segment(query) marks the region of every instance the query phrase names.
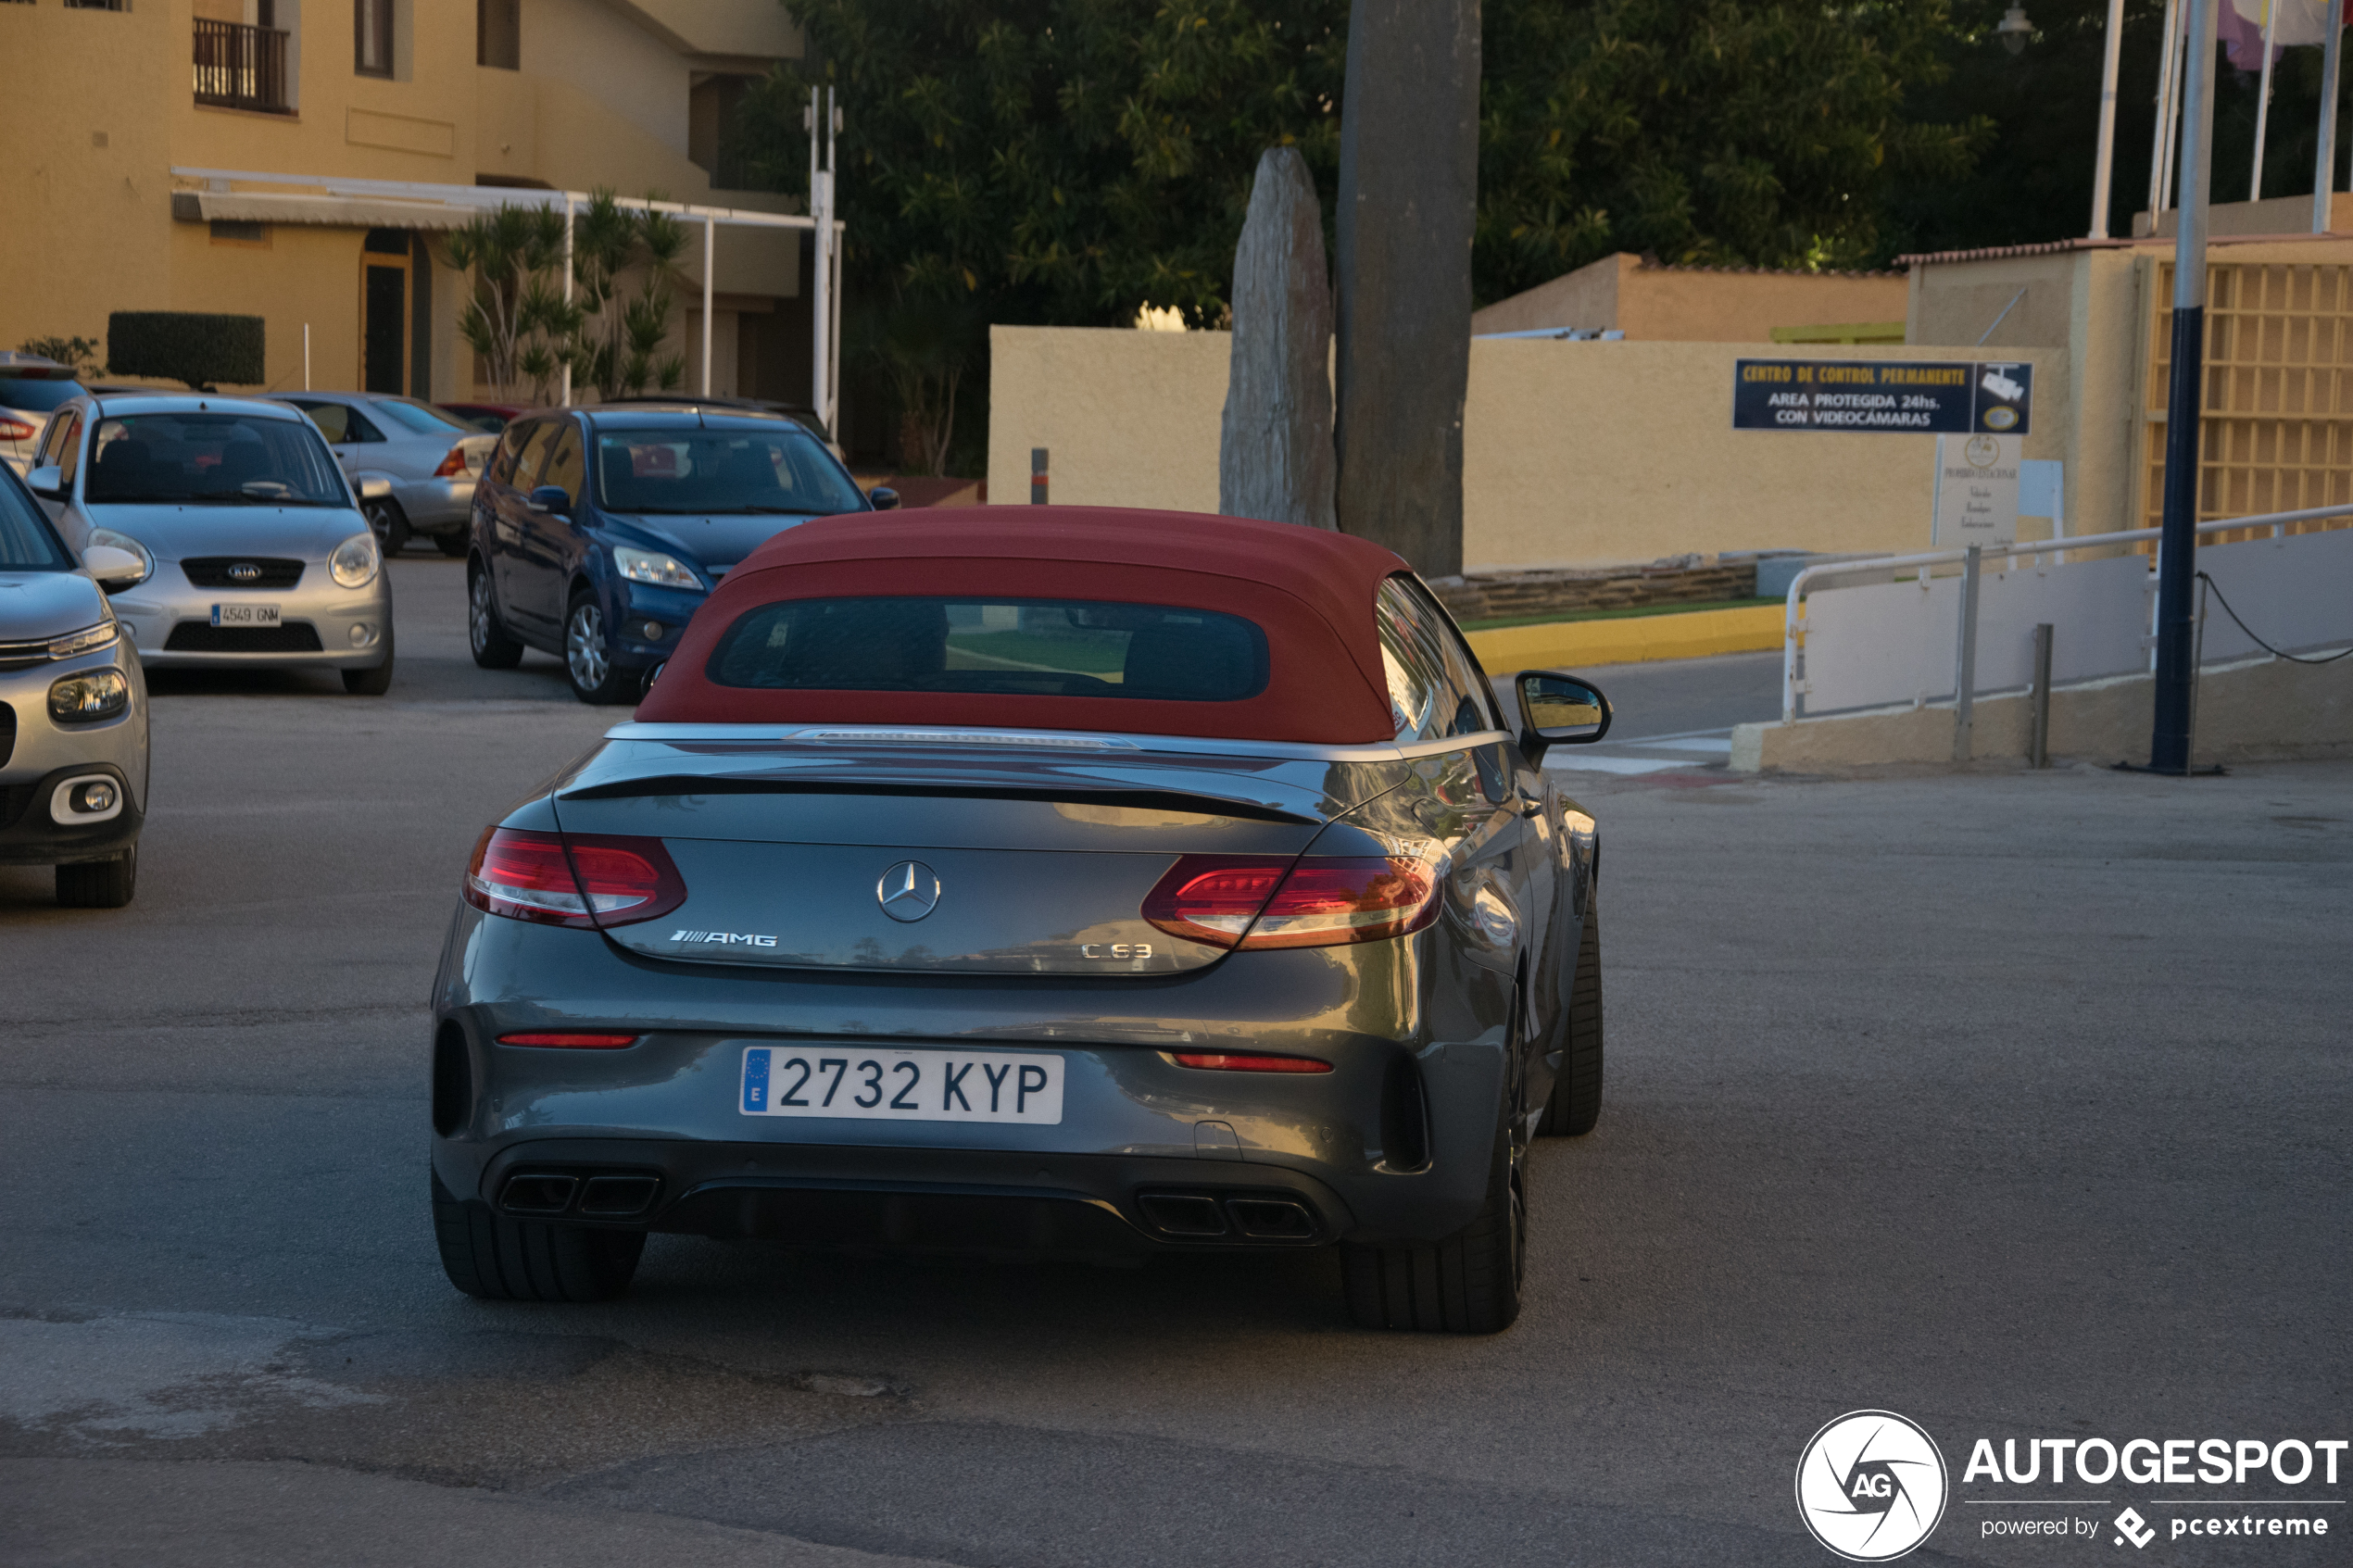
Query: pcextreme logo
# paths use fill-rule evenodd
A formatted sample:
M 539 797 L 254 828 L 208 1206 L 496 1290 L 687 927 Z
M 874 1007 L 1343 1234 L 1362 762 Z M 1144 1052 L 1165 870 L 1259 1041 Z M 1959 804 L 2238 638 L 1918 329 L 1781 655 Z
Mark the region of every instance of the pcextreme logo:
M 1942 1518 L 1947 1499 L 1947 1473 L 1939 1449 L 1921 1427 L 1891 1411 L 1864 1410 L 1840 1416 L 1818 1430 L 1805 1447 L 1796 1471 L 1795 1490 L 1800 1514 L 1809 1531 L 1830 1551 L 1851 1562 L 1878 1562 L 1904 1556 L 1926 1539 Z

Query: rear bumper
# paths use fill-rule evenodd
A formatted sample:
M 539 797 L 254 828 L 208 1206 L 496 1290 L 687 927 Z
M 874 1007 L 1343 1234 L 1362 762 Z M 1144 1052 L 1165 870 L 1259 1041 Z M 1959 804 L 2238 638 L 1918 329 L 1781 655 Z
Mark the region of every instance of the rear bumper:
M 1324 1246 L 1358 1228 L 1342 1198 L 1326 1184 L 1297 1172 L 1152 1157 L 621 1139 L 544 1138 L 513 1143 L 478 1168 L 446 1146 L 435 1153 L 435 1170 L 446 1186 L 515 1217 L 727 1238 L 754 1238 L 829 1249 L 1105 1261 L 1186 1250 L 1259 1251 Z
M 434 1004 L 434 1166 L 450 1192 L 497 1202 L 523 1161 L 567 1163 L 573 1145 L 621 1146 L 662 1181 L 660 1207 L 641 1215 L 570 1218 L 710 1234 L 786 1234 L 847 1247 L 932 1247 L 932 1215 L 1014 1213 L 1051 1215 L 1052 1251 L 1260 1243 L 1243 1236 L 1177 1236 L 1147 1223 L 1138 1201 L 1146 1191 L 1203 1196 L 1229 1220 L 1232 1195 L 1277 1190 L 1300 1195 L 1315 1223 L 1297 1242 L 1438 1239 L 1466 1223 L 1483 1201 L 1505 1085 L 1512 978 L 1456 963 L 1443 946 L 1420 941 L 1247 954 L 1185 976 L 1127 982 L 763 971 L 638 959 L 598 935 L 497 919 L 461 906 L 446 948 Z M 788 1045 L 799 1049 L 952 1048 L 1052 1052 L 1064 1061 L 1063 1119 L 1059 1124 L 849 1121 L 742 1115 L 738 1082 L 747 1047 Z M 1193 1041 L 1331 1061 L 1329 1074 L 1263 1074 L 1185 1069 L 1170 1055 Z M 638 1032 L 636 1046 L 610 1051 L 499 1046 L 503 1033 L 564 1029 Z
M 472 479 L 394 480 L 392 495 L 413 531 L 436 533 L 461 532 L 468 526 L 477 482 Z

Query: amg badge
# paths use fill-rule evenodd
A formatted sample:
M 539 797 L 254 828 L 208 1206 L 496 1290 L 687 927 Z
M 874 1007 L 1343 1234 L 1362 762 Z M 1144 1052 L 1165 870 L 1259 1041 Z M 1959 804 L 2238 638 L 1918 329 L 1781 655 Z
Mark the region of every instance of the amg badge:
M 670 941 L 691 945 L 744 945 L 770 948 L 777 947 L 777 937 L 773 935 L 696 931 L 682 929 L 673 932 Z

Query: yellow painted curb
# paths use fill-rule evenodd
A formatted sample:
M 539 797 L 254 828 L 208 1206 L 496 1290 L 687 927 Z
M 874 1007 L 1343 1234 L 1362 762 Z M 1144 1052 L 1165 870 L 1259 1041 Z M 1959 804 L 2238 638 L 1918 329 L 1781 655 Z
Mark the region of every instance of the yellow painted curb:
M 1767 650 L 1781 646 L 1785 609 L 1777 604 L 1753 607 L 1592 621 L 1543 623 L 1468 633 L 1467 638 L 1485 669 L 1495 673 L 1558 666 L 1571 668 Z

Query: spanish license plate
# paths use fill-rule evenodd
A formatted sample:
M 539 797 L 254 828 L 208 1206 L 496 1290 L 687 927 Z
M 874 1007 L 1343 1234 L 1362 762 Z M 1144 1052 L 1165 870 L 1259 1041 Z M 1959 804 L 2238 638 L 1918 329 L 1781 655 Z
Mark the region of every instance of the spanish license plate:
M 216 604 L 211 606 L 211 625 L 218 627 L 274 627 L 281 625 L 282 607 L 269 604 Z
M 746 1115 L 897 1121 L 1011 1123 L 1052 1125 L 1062 1121 L 1064 1060 L 1047 1055 L 755 1046 L 744 1050 L 738 1108 Z

